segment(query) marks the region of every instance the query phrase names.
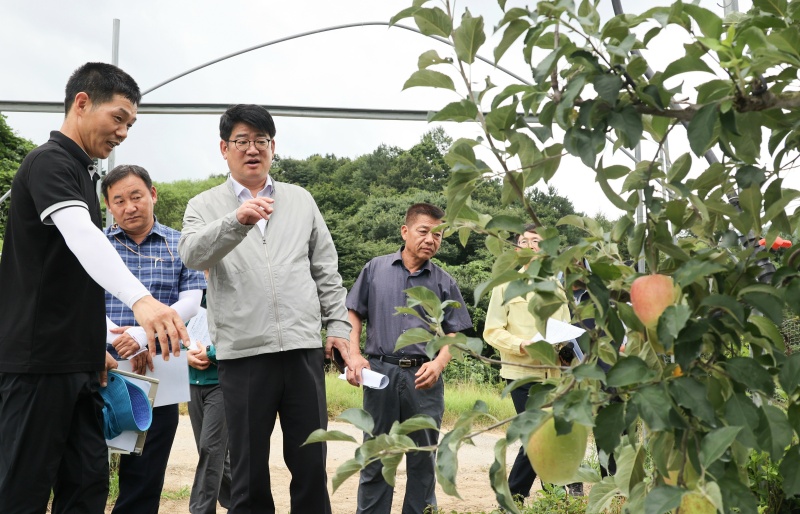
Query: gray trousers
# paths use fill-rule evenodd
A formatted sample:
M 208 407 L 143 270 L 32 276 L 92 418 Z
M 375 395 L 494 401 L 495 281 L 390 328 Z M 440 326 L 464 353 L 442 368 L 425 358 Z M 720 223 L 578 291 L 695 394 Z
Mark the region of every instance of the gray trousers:
M 444 384 L 442 378 L 429 390 L 417 390 L 414 385 L 415 375 L 419 367 L 403 368 L 370 357 L 369 362 L 372 370 L 390 377 L 389 386 L 382 390 L 364 388 L 363 405 L 365 410 L 372 415 L 375 422 L 374 434 L 388 433 L 394 421 L 402 422 L 417 414 L 424 414 L 433 418 L 440 428 L 444 409 Z M 422 514 L 428 505 L 436 505 L 435 488 L 435 452 L 414 452 L 406 454 L 407 481 L 402 514 Z M 383 479 L 381 462 L 375 462 L 361 471 L 358 493 L 357 514 L 390 514 L 392 510 L 393 488 Z M 438 433 L 433 430 L 421 430 L 408 434 L 418 446 L 435 445 L 438 441 Z
M 231 479 L 228 449 L 228 433 L 225 418 L 222 390 L 219 385 L 190 385 L 191 398 L 188 409 L 199 457 L 194 480 L 190 495 L 189 510 L 191 514 L 216 514 L 217 500 L 223 508 L 229 508 Z

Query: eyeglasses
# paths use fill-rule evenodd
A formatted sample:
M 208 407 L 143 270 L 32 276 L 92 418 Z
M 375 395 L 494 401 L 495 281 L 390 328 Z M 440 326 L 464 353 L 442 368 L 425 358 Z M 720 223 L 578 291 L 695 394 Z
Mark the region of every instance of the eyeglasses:
M 520 239 L 519 242 L 519 246 L 529 246 L 527 247 L 534 246 L 538 246 L 540 240 L 536 239 L 530 239 L 532 240 L 524 239 Z
M 240 139 L 226 141 L 233 144 L 239 151 L 245 152 L 249 149 L 251 144 L 254 144 L 257 150 L 262 151 L 266 151 L 272 139 L 266 138 L 259 138 L 254 140 Z

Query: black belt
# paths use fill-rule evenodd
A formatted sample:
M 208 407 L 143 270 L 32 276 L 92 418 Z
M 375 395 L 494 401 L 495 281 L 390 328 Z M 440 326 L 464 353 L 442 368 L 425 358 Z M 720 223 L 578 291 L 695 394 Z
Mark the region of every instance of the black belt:
M 412 357 L 398 357 L 383 355 L 372 355 L 371 357 L 387 363 L 397 365 L 402 368 L 415 367 L 421 366 L 423 364 L 431 360 L 426 356 Z

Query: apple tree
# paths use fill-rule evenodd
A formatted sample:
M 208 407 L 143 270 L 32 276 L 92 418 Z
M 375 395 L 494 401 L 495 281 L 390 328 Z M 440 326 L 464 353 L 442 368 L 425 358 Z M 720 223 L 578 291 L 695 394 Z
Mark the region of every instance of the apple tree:
M 580 468 L 573 478 L 593 483 L 587 512 L 602 512 L 616 496 L 624 498 L 627 511 L 654 514 L 699 506 L 710 511 L 757 513 L 757 503 L 744 470 L 751 451 L 765 452 L 779 468 L 786 497 L 800 494 L 800 355 L 787 355 L 780 327 L 785 311 L 800 313 L 800 245 L 787 250 L 773 270 L 763 267 L 769 252 L 753 242 L 765 237 L 768 248 L 779 234 L 798 237 L 798 217 L 788 206 L 800 194 L 782 183 L 795 165 L 800 137 L 800 94 L 797 90 L 800 61 L 800 1 L 754 0 L 752 10 L 723 18 L 699 5 L 676 1 L 636 14 L 620 14 L 601 24 L 596 1 L 553 0 L 522 7 L 498 0 L 500 24 L 491 28 L 467 10 L 457 11 L 449 0 L 414 0 L 391 23 L 412 20 L 423 34 L 448 40 L 452 48 L 425 51 L 404 87 L 434 87 L 451 91 L 454 99 L 429 116 L 430 120 L 475 124 L 477 136 L 454 141 L 445 157 L 452 171 L 447 186 L 447 230 L 465 244 L 474 232 L 487 235 L 486 245 L 495 257 L 491 278 L 476 289 L 475 301 L 504 282 L 519 296 L 536 292 L 528 308 L 538 320 L 545 320 L 568 299 L 575 323 L 592 318 L 597 324 L 578 341 L 586 356 L 579 365 L 564 369 L 560 378 L 533 385 L 526 413 L 492 424 L 507 428 L 488 476 L 500 504 L 510 512 L 519 512 L 508 491 L 505 456 L 508 442 L 527 439 L 553 416 L 558 433 L 569 433 L 576 424 L 592 429 L 602 461 L 613 454 L 618 472 L 603 479 L 589 468 Z M 593 171 L 597 187 L 623 214 L 609 231 L 588 217 L 567 216 L 558 223 L 581 229 L 584 239 L 567 249 L 560 247 L 557 227 L 540 226 L 542 252 L 514 248 L 506 237 L 531 222 L 541 224 L 524 191 L 569 169 L 560 165 L 568 154 Z M 378 458 L 389 481 L 403 453 L 416 450 L 404 434 L 431 425 L 426 419 L 413 419 L 361 446 L 334 478 L 334 486 Z M 409 290 L 410 304 L 424 306 L 432 330 L 404 334 L 397 346 L 427 340 L 429 353 L 449 343 L 452 352 L 480 356 L 482 340 L 444 337 L 438 324 L 443 306 L 427 291 Z M 458 448 L 477 432 L 473 421 L 488 414 L 479 401 L 443 438 L 437 449 L 437 478 L 447 493 L 457 495 Z M 643 324 L 629 304 L 632 282 L 643 274 L 667 275 L 675 285 L 675 296 L 655 323 Z M 476 87 L 472 73 L 480 53 L 491 54 L 495 62 L 516 59 L 531 73 L 529 78 L 499 88 L 488 78 Z M 528 219 L 478 212 L 470 194 L 485 180 L 502 180 L 504 204 L 523 204 Z M 610 162 L 609 156 L 646 142 L 660 150 L 669 138 L 687 141 L 687 151 L 667 166 L 656 152 L 632 166 Z M 641 52 L 665 31 L 683 31 L 689 39 L 661 38 L 673 60 L 655 74 Z M 552 277 L 562 273 L 565 290 L 584 284 L 592 301 L 578 305 L 555 287 Z M 543 342 L 527 347 L 541 366 L 559 366 L 553 346 Z M 637 271 L 619 255 L 623 241 L 630 255 L 641 257 L 647 271 Z M 703 79 L 694 89 L 684 88 L 671 78 L 692 72 Z M 363 411 L 351 411 L 344 417 L 370 433 L 370 420 Z M 315 440 L 347 439 L 342 433 L 315 434 Z M 487 32 L 492 30 L 500 42 L 487 49 Z M 638 301 L 649 302 L 645 286 Z M 590 269 L 575 264 L 586 257 Z M 635 216 L 641 202 L 645 216 Z

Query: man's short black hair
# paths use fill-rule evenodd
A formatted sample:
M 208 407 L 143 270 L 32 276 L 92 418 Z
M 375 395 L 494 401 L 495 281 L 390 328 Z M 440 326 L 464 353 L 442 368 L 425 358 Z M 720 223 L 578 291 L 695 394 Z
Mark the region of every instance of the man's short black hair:
M 405 225 L 409 226 L 414 222 L 416 218 L 423 215 L 438 220 L 444 219 L 445 213 L 442 209 L 434 205 L 426 203 L 416 203 L 409 207 L 406 213 L 405 220 Z
M 89 62 L 76 69 L 69 78 L 65 90 L 65 114 L 68 114 L 76 95 L 81 92 L 85 92 L 94 105 L 102 104 L 111 101 L 115 95 L 119 94 L 138 106 L 141 99 L 141 93 L 137 84 L 132 77 L 119 68 L 111 64 L 96 62 Z
M 130 175 L 134 175 L 142 179 L 149 191 L 152 187 L 152 180 L 147 170 L 140 166 L 134 165 L 118 165 L 102 178 L 101 189 L 104 198 L 108 201 L 108 190 L 116 183 Z
M 260 105 L 248 104 L 240 104 L 229 107 L 221 117 L 219 127 L 221 140 L 228 141 L 234 126 L 238 123 L 244 123 L 252 127 L 269 135 L 270 138 L 274 138 L 276 131 L 275 125 L 272 117 L 267 109 Z

